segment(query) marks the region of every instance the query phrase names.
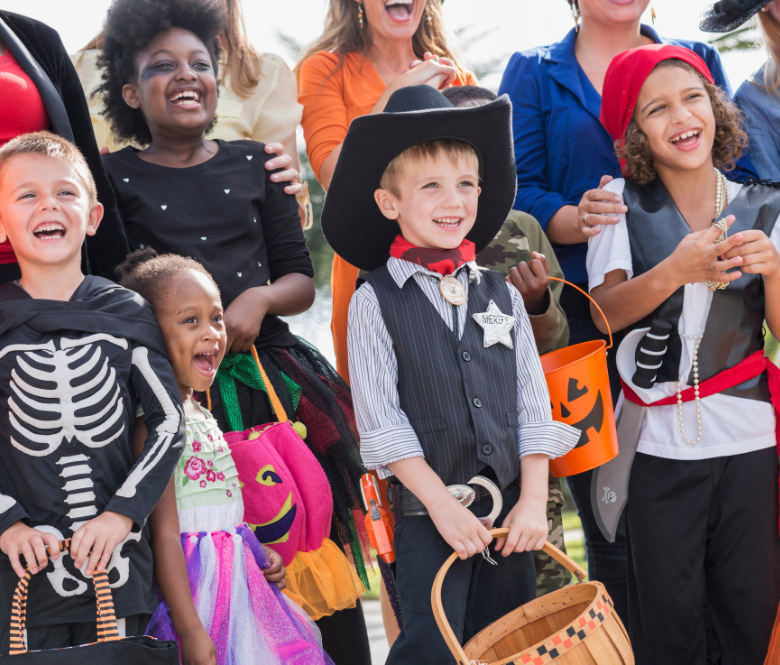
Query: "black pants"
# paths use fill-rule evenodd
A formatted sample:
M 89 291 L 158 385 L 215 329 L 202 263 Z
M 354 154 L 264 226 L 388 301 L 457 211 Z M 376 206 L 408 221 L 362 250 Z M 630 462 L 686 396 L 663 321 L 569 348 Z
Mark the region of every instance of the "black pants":
M 431 592 L 435 576 L 453 550 L 443 539 L 428 516 L 411 516 L 400 519 L 395 530 L 397 583 L 401 598 L 404 626 L 386 661 L 386 665 L 450 665 L 454 660 L 441 635 L 432 613 Z M 491 554 L 499 566 L 489 565 L 479 553 L 465 561 L 455 561 L 444 582 L 442 597 L 447 617 L 457 638 L 464 642 L 497 619 L 536 597 L 536 581 L 533 557 L 529 551 L 504 558 L 491 548 Z M 501 524 L 506 515 L 517 502 L 520 490 L 516 487 L 504 492 L 504 507 L 496 525 Z M 477 516 L 487 515 L 491 508 L 491 497 L 484 497 L 470 507 Z
M 93 643 L 97 641 L 97 622 L 86 622 L 84 623 L 62 624 L 29 628 L 27 630 L 27 651 L 50 650 Z M 124 619 L 126 637 L 144 635 L 150 619 L 150 615 L 135 615 Z M 10 629 L 1 629 L 0 634 L 0 655 L 5 656 L 9 655 L 10 641 Z
M 630 634 L 637 665 L 702 665 L 763 665 L 780 597 L 780 538 L 778 534 L 778 459 L 775 447 L 755 452 L 698 461 L 670 460 L 637 453 L 632 470 L 627 509 Z
M 353 608 L 339 611 L 330 616 L 323 617 L 315 622 L 320 630 L 324 649 L 335 665 L 372 665 L 370 647 L 362 604 L 359 600 L 357 606 Z
M 609 543 L 602 534 L 596 522 L 591 502 L 591 483 L 594 472 L 590 471 L 566 478 L 577 509 L 584 533 L 589 575 L 589 579 L 603 583 L 612 599 L 617 613 L 628 629 L 630 625 L 628 606 L 626 568 L 626 542 L 625 515 L 620 519 L 614 543 Z M 589 314 L 589 305 L 585 298 L 568 287 L 564 287 L 565 303 L 562 295 L 561 301 L 568 315 L 571 345 L 598 339 L 609 339 L 596 328 Z M 614 406 L 620 393 L 621 388 L 615 360 L 617 347 L 620 340 L 616 334 L 613 347 L 607 354 L 610 385 Z M 588 285 L 581 285 L 586 291 Z

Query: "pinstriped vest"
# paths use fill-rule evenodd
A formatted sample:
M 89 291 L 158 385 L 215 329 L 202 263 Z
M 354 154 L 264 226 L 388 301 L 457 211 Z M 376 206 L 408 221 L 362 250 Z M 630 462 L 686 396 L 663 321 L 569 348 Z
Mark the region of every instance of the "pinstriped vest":
M 745 273 L 726 288 L 714 292 L 698 356 L 700 380 L 704 381 L 724 370 L 736 365 L 753 353 L 764 348 L 763 326 L 765 301 L 763 278 L 759 275 Z M 627 180 L 623 195 L 627 208 L 627 226 L 631 251 L 634 276 L 643 274 L 671 255 L 681 240 L 691 231 L 659 177 L 645 187 Z M 780 190 L 762 185 L 748 184 L 743 187 L 721 216 L 735 215 L 736 220 L 729 230 L 729 236 L 741 231 L 756 229 L 770 235 L 780 212 Z M 684 287 L 681 287 L 652 313 L 633 327 L 647 327 L 654 318 L 665 319 L 677 327 L 683 310 Z M 656 380 L 660 382 L 677 381 L 682 347 L 680 336 L 673 333 Z M 766 373 L 723 392 L 728 395 L 762 401 L 769 401 Z M 687 384 L 693 385 L 692 372 Z
M 481 271 L 481 282 L 469 284 L 468 311 L 462 339 L 458 340 L 411 276 L 400 290 L 385 266 L 364 277 L 377 294 L 383 318 L 392 340 L 398 364 L 398 390 L 401 406 L 420 441 L 427 462 L 446 484 L 465 483 L 488 466 L 494 470 L 502 490 L 519 477 L 519 464 L 516 441 L 517 415 L 517 383 L 515 351 L 498 343 L 485 350 L 483 331 L 471 316 L 486 311 L 491 299 L 506 314 L 512 314 L 511 297 L 502 276 L 494 271 Z

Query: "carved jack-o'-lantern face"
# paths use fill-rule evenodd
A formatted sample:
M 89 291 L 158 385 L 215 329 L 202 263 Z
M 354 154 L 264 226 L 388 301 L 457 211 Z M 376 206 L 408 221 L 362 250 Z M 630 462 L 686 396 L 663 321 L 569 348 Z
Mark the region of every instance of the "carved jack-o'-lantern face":
M 552 404 L 553 411 L 555 416 L 556 405 L 560 410 L 560 418 L 556 418 L 581 431 L 581 435 L 575 449 L 585 445 L 590 441 L 589 429 L 593 429 L 596 433 L 600 433 L 604 424 L 605 414 L 604 401 L 601 390 L 597 389 L 594 400 L 593 391 L 583 381 L 580 387 L 580 381 L 574 378 L 569 378 L 567 389 L 567 402 L 560 401 L 559 405 Z

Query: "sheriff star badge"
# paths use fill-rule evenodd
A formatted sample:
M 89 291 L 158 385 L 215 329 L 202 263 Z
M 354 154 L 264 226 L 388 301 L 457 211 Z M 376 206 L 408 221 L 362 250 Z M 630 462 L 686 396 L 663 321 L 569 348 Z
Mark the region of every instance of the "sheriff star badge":
M 513 348 L 513 344 L 511 336 L 511 331 L 515 324 L 515 318 L 511 316 L 503 314 L 497 306 L 491 299 L 486 312 L 473 314 L 473 318 L 484 331 L 484 347 L 487 348 L 495 344 L 500 343 L 511 349 Z

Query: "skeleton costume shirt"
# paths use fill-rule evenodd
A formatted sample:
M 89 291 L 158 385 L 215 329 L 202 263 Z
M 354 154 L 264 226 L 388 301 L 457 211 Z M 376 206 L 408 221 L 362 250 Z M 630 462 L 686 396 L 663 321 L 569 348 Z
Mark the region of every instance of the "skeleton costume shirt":
M 16 283 L 0 285 L 0 533 L 19 520 L 37 529 L 68 539 L 85 522 L 108 510 L 130 517 L 135 524 L 129 536 L 114 550 L 108 569 L 118 618 L 153 612 L 158 602 L 152 582 L 152 557 L 146 520 L 168 484 L 183 447 L 184 435 L 182 403 L 160 330 L 150 306 L 140 296 L 100 277 L 87 276 L 68 302 L 33 299 Z M 95 598 L 92 584 L 74 567 L 72 558 L 66 554 L 32 578 L 27 609 L 29 627 L 95 621 Z M 18 580 L 6 555 L 0 554 L 0 627 L 9 627 L 12 595 Z M 139 459 L 135 461 L 131 444 L 135 427 L 136 404 L 142 405 L 149 434 Z

